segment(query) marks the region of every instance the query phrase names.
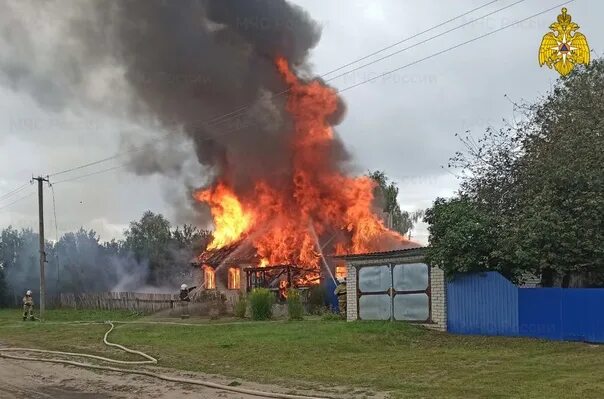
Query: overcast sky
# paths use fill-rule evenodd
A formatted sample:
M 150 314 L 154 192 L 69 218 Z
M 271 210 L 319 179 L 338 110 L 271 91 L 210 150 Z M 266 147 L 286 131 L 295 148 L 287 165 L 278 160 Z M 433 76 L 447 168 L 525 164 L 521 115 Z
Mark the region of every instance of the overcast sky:
M 441 168 L 460 146 L 453 134 L 470 129 L 477 137 L 488 126 L 500 126 L 503 118 L 512 119 L 512 107 L 505 94 L 515 101 L 534 100 L 548 91 L 557 77 L 556 72 L 537 66 L 537 50 L 542 36 L 559 13 L 558 9 L 498 33 L 343 93 L 347 108 L 346 117 L 337 130 L 354 156 L 359 173 L 377 169 L 384 170 L 400 187 L 399 201 L 404 209 L 410 211 L 428 207 L 436 197 L 453 195 L 457 185 L 456 177 Z M 113 155 L 119 151 L 124 132 L 134 132 L 137 128 L 118 113 L 64 110 L 55 112 L 40 108 L 29 95 L 0 85 L 0 197 L 23 184 L 34 174 L 46 174 Z M 321 74 L 483 4 L 486 0 L 441 1 L 357 0 L 296 0 L 322 27 L 321 40 L 309 57 L 315 72 Z M 59 234 L 81 227 L 95 229 L 103 239 L 120 238 L 129 221 L 139 218 L 145 209 L 163 213 L 174 221 L 180 221 L 170 205 L 173 201 L 186 201 L 185 193 L 174 178 L 135 176 L 123 168 L 55 185 L 56 209 Z M 547 0 L 527 0 L 522 3 L 442 37 L 330 82 L 341 89 L 422 58 L 456 44 L 496 29 L 558 4 Z M 577 0 L 566 7 L 588 39 L 594 56 L 603 54 L 604 32 L 601 17 L 604 13 L 604 3 L 596 0 Z M 31 186 L 10 197 L 0 199 L 0 226 L 37 227 L 36 190 Z M 384 53 L 390 52 L 514 2 L 501 0 L 487 8 Z M 45 190 L 45 213 L 47 236 L 54 240 L 55 234 L 51 190 Z M 121 165 L 117 159 L 54 178 L 58 181 Z M 427 242 L 426 226 L 420 224 L 414 233 L 416 240 Z M 117 90 L 100 75 L 97 84 L 107 90 Z M 31 24 L 42 29 L 53 22 L 32 20 Z M 172 183 L 175 190 L 160 189 Z M 0 11 L 0 27 L 5 22 Z M 9 46 L 19 47 L 21 43 L 13 42 Z M 63 0 L 64 8 L 71 2 Z

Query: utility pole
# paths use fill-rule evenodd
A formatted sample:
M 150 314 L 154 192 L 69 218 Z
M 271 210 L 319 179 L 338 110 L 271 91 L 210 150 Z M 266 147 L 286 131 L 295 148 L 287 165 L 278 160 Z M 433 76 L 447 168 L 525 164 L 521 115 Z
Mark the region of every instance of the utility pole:
M 38 194 L 39 216 L 39 247 L 40 257 L 39 255 L 40 263 L 40 320 L 44 320 L 45 302 L 45 267 L 46 257 L 45 248 L 44 227 L 43 204 L 43 182 L 49 182 L 48 178 L 44 178 L 40 176 L 36 178 L 32 177 L 32 181 L 35 180 L 38 182 Z

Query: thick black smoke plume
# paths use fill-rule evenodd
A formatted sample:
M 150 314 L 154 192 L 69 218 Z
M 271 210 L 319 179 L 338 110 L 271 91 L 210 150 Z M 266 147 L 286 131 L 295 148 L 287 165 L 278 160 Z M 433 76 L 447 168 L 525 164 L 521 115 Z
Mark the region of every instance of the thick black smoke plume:
M 320 38 L 320 28 L 303 9 L 284 0 L 146 0 L 69 2 L 55 1 L 43 2 L 17 0 L 10 2 L 0 17 L 0 44 L 7 46 L 0 56 L 0 80 L 13 89 L 27 91 L 43 105 L 56 110 L 72 107 L 94 107 L 146 123 L 157 123 L 163 131 L 175 134 L 166 142 L 157 142 L 153 150 L 132 152 L 133 170 L 139 174 L 162 173 L 178 173 L 186 163 L 179 144 L 183 136 L 192 142 L 196 158 L 204 168 L 223 178 L 240 190 L 258 178 L 289 181 L 291 153 L 289 119 L 284 109 L 285 97 L 273 95 L 286 89 L 275 67 L 275 58 L 282 55 L 299 71 L 308 70 L 307 57 Z M 348 158 L 342 144 L 336 143 L 334 161 Z M 126 146 L 143 146 L 139 138 L 125 137 Z M 34 23 L 44 21 L 42 29 Z

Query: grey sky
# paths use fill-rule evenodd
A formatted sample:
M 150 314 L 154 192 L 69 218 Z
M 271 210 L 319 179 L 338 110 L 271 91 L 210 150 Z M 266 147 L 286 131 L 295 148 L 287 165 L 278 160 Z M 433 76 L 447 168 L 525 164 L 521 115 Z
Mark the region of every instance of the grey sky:
M 354 155 L 358 172 L 382 169 L 400 185 L 400 203 L 409 211 L 429 206 L 436 196 L 449 196 L 456 188 L 456 179 L 441 168 L 459 146 L 453 134 L 470 129 L 477 136 L 489 125 L 500 126 L 502 118 L 512 118 L 512 107 L 504 94 L 515 100 L 533 100 L 547 92 L 558 75 L 537 65 L 537 51 L 541 38 L 560 11 L 556 10 L 437 57 L 402 70 L 390 76 L 342 93 L 347 105 L 347 115 L 337 130 Z M 112 71 L 95 71 L 89 82 L 101 105 L 54 112 L 41 108 L 26 94 L 5 86 L 0 88 L 0 196 L 25 182 L 33 174 L 48 173 L 112 155 L 122 149 L 123 135 L 144 134 L 120 110 L 103 103 L 104 96 L 120 89 L 112 80 Z M 486 2 L 475 0 L 448 2 L 439 1 L 355 0 L 296 0 L 323 28 L 320 42 L 312 52 L 310 60 L 316 73 L 321 74 Z M 200 168 L 191 164 L 186 177 L 138 176 L 121 169 L 57 185 L 55 191 L 59 233 L 83 227 L 96 229 L 104 240 L 119 236 L 129 221 L 137 218 L 147 209 L 165 214 L 173 221 L 182 221 L 187 215 L 175 215 L 170 203 L 187 200 L 183 181 L 199 174 L 199 185 L 205 181 Z M 335 87 L 344 88 L 558 4 L 554 1 L 526 0 L 525 2 L 452 33 L 331 82 Z M 566 7 L 588 39 L 594 55 L 601 55 L 604 44 L 604 29 L 600 19 L 604 12 L 604 2 L 577 0 Z M 37 227 L 36 196 L 32 195 L 5 208 L 10 203 L 34 191 L 32 186 L 0 202 L 0 226 Z M 420 38 L 416 41 L 514 2 L 501 0 L 487 8 Z M 56 181 L 121 165 L 118 159 L 58 177 Z M 45 203 L 48 237 L 54 238 L 51 191 L 47 190 Z M 31 28 L 52 34 L 54 21 L 40 21 L 31 16 Z M 427 240 L 425 226 L 420 226 L 415 233 L 421 242 Z M 13 50 L 17 51 L 22 43 L 12 42 Z M 31 62 L 44 62 L 43 54 Z M 11 55 L 9 47 L 0 57 Z M 45 50 L 41 37 L 39 51 Z M 69 0 L 64 0 L 63 5 L 68 8 Z

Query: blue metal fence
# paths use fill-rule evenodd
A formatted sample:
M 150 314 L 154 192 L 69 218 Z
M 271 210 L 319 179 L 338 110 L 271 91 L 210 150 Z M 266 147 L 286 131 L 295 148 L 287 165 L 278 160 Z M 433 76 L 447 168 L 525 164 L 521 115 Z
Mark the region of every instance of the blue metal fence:
M 518 289 L 519 295 L 519 328 L 518 335 L 541 338 L 554 339 L 558 340 L 562 339 L 562 321 L 560 313 L 560 305 L 562 298 L 562 288 L 527 288 L 525 289 Z
M 461 275 L 447 284 L 448 330 L 453 333 L 487 335 L 523 336 L 557 340 L 573 340 L 604 343 L 604 289 L 521 288 L 517 287 L 496 272 Z
M 461 334 L 494 335 L 514 335 L 518 330 L 518 291 L 516 286 L 511 283 L 498 273 L 490 272 L 476 274 L 460 275 L 448 284 L 447 292 L 448 320 L 448 331 Z

